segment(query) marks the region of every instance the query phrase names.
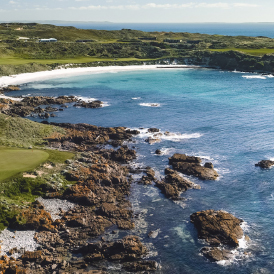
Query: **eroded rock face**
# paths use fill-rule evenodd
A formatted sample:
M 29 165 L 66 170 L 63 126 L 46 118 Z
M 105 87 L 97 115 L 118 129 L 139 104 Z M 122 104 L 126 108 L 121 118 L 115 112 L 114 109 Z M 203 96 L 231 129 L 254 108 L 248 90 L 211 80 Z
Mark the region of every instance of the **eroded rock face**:
M 198 157 L 192 156 L 188 156 L 184 154 L 174 154 L 173 156 L 169 158 L 169 164 L 172 165 L 173 169 L 174 169 L 183 173 L 183 174 L 190 175 L 197 177 L 203 180 L 216 180 L 219 175 L 218 174 L 214 168 L 212 163 L 207 163 L 206 162 L 204 166 L 201 166 L 201 159 Z
M 263 160 L 254 165 L 257 166 L 258 166 L 265 169 L 272 167 L 274 165 L 274 161 L 268 160 Z
M 165 171 L 166 177 L 165 175 L 165 180 L 156 182 L 156 186 L 164 193 L 166 197 L 171 199 L 174 200 L 178 200 L 181 193 L 191 188 L 197 187 L 194 183 L 187 179 L 186 179 L 179 175 L 179 173 L 171 169 L 167 168 Z
M 190 216 L 191 221 L 194 225 L 198 232 L 199 239 L 203 239 L 211 245 L 219 246 L 221 244 L 229 246 L 234 248 L 239 246 L 238 238 L 239 239 L 243 237 L 243 231 L 240 224 L 244 221 L 235 217 L 231 214 L 224 211 L 205 210 L 207 211 L 203 211 L 194 213 Z

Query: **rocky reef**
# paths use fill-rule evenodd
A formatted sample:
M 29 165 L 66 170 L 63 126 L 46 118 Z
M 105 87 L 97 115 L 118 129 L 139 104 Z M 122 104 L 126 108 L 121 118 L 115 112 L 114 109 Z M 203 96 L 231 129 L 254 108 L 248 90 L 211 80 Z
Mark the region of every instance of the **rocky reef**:
M 37 116 L 42 119 L 46 119 L 50 117 L 54 117 L 56 115 L 52 112 L 64 111 L 72 102 L 74 107 L 95 108 L 100 108 L 103 106 L 103 102 L 98 100 L 86 102 L 74 96 L 61 96 L 57 97 L 39 96 L 33 96 L 31 97 L 15 98 L 15 100 L 11 99 L 0 98 L 0 112 L 10 116 L 18 116 L 22 117 L 31 116 Z M 60 107 L 52 107 L 57 105 Z M 7 92 L 6 88 L 4 91 Z

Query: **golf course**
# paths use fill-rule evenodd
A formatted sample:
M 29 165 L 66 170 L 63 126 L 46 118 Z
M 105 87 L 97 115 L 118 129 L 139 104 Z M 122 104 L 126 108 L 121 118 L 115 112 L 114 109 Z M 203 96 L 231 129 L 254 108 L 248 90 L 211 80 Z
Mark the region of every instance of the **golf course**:
M 18 149 L 0 148 L 0 167 L 1 165 L 0 174 L 0 181 L 4 180 L 17 174 L 18 173 L 31 170 L 35 168 L 48 159 L 49 155 L 48 153 L 41 150 L 23 149 Z

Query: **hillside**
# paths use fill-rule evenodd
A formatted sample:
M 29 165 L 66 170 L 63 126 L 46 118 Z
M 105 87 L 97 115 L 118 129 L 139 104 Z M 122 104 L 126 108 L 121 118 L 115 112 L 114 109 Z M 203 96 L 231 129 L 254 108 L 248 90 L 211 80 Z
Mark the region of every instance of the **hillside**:
M 140 64 L 144 62 L 158 62 L 175 59 L 181 63 L 191 63 L 228 69 L 243 69 L 253 71 L 262 71 L 273 72 L 272 59 L 274 52 L 274 39 L 263 37 L 228 36 L 200 34 L 196 33 L 152 32 L 146 32 L 128 29 L 123 29 L 118 31 L 90 30 L 78 29 L 74 27 L 61 27 L 47 24 L 27 23 L 17 23 L 9 24 L 3 22 L 0 26 L 0 75 L 53 69 L 63 64 L 75 64 L 75 66 L 115 65 Z M 44 43 L 39 43 L 39 39 L 47 39 L 56 38 L 58 42 Z M 229 65 L 224 65 L 223 59 L 229 59 Z

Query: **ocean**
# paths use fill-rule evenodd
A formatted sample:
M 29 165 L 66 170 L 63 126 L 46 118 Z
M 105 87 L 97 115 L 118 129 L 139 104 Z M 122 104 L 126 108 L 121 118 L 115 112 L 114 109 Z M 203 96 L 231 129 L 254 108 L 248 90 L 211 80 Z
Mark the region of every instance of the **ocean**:
M 159 32 L 163 31 L 168 32 L 185 32 L 196 33 L 211 34 L 234 36 L 264 36 L 274 38 L 274 23 L 121 23 L 99 22 L 70 22 L 62 23 L 54 22 L 55 25 L 62 26 L 72 26 L 83 29 L 111 30 L 131 29 L 135 30 L 139 30 L 149 32 L 157 31 Z
M 254 166 L 260 160 L 274 158 L 274 78 L 255 74 L 205 69 L 164 69 L 140 71 L 119 71 L 111 70 L 107 73 L 72 76 L 33 82 L 23 85 L 21 91 L 12 92 L 12 95 L 46 95 L 50 96 L 73 95 L 87 99 L 98 99 L 104 101 L 104 107 L 99 109 L 89 109 L 70 107 L 62 112 L 57 112 L 57 117 L 48 119 L 52 122 L 88 123 L 99 126 L 122 126 L 141 129 L 141 134 L 135 138 L 130 146 L 134 146 L 139 156 L 133 165 L 138 166 L 150 166 L 154 168 L 158 177 L 163 176 L 164 170 L 168 165 L 168 158 L 175 153 L 184 153 L 201 157 L 205 161 L 211 161 L 221 176 L 215 181 L 202 181 L 196 178 L 188 177 L 194 182 L 201 185 L 201 190 L 189 190 L 182 194 L 183 200 L 178 202 L 169 201 L 155 186 L 143 186 L 133 182 L 130 198 L 136 216 L 136 228 L 131 232 L 122 231 L 114 237 L 121 237 L 128 233 L 138 235 L 150 250 L 148 258 L 157 261 L 162 267 L 155 273 L 193 274 L 274 273 L 274 236 L 273 232 L 274 220 L 274 169 L 264 170 Z M 219 263 L 212 263 L 200 255 L 200 249 L 205 245 L 197 237 L 197 233 L 189 218 L 192 213 L 206 209 L 225 210 L 244 220 L 244 233 L 250 237 L 251 241 L 242 243 L 233 260 Z M 144 140 L 150 135 L 146 132 L 148 127 L 157 127 L 163 132 L 171 132 L 170 136 L 163 138 L 161 142 L 150 145 Z M 149 231 L 157 231 L 158 237 L 148 238 Z M 108 273 L 121 273 L 119 269 L 112 266 Z M 163 151 L 161 157 L 155 154 L 156 148 Z M 41 121 L 38 117 L 31 119 Z

